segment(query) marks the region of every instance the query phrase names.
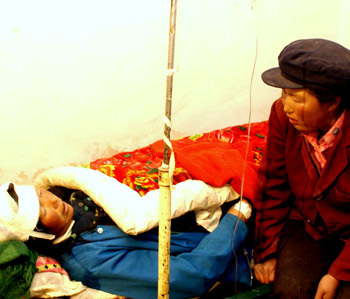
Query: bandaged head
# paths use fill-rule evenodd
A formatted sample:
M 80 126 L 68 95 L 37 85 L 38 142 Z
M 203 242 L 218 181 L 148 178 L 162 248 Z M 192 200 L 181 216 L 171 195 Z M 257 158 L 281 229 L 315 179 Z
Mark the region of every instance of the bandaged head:
M 0 186 L 0 241 L 8 241 L 12 240 L 23 241 L 27 241 L 30 236 L 37 238 L 53 240 L 55 236 L 53 235 L 35 231 L 36 226 L 39 219 L 40 204 L 35 188 L 32 186 L 25 186 L 15 185 L 11 183 L 7 183 Z

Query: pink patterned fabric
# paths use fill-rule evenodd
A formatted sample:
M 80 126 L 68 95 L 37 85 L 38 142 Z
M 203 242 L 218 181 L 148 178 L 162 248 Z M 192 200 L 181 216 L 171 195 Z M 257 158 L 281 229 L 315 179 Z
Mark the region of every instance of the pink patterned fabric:
M 69 276 L 69 275 L 66 271 L 66 270 L 62 268 L 58 261 L 53 258 L 45 256 L 39 256 L 37 259 L 36 263 L 36 267 L 39 273 L 40 272 L 56 272 L 67 276 L 68 278 Z
M 312 146 L 313 147 L 315 156 L 321 167 L 323 169 L 326 163 L 326 158 L 324 154 L 322 153 L 325 151 L 329 148 L 333 146 L 336 137 L 343 123 L 345 114 L 345 110 L 338 119 L 327 133 L 319 140 L 317 139 L 318 133 L 316 132 L 312 132 L 304 135 L 306 139 Z

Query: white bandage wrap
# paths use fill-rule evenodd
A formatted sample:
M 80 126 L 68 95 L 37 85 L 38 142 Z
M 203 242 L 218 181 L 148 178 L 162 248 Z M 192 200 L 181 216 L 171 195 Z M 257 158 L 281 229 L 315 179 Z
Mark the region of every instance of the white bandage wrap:
M 174 151 L 170 140 L 164 133 L 163 138 L 163 140 L 167 145 L 170 148 L 171 152 L 168 168 L 169 171 L 170 187 L 172 191 L 174 189 L 173 184 L 173 175 L 175 168 L 175 158 Z M 165 125 L 171 129 L 172 125 L 172 124 L 169 118 L 165 116 L 163 118 Z M 163 164 L 162 166 L 164 167 L 168 167 L 167 166 Z
M 238 202 L 232 207 L 236 210 L 243 214 L 244 216 L 247 220 L 251 217 L 252 211 L 251 206 L 242 200 Z

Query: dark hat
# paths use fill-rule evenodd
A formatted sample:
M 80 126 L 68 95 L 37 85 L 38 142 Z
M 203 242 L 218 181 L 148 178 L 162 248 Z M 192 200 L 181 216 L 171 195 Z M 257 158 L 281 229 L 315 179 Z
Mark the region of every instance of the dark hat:
M 346 88 L 350 88 L 350 50 L 334 42 L 323 39 L 302 39 L 293 42 L 286 46 L 281 52 L 278 57 L 279 67 L 273 68 L 266 71 L 262 74 L 262 80 L 267 84 L 274 87 L 295 89 L 296 88 L 304 88 L 332 90 L 342 90 Z

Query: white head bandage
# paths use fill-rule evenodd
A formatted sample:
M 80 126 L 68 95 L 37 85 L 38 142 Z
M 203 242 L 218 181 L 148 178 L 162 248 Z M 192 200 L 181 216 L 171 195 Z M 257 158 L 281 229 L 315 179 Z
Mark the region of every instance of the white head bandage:
M 0 241 L 8 241 L 12 240 L 23 241 L 27 241 L 30 236 L 45 239 L 54 239 L 54 235 L 34 231 L 35 228 L 39 219 L 39 213 L 40 209 L 39 204 L 39 200 L 35 188 L 32 186 L 21 186 L 10 183 L 5 184 L 0 186 Z

